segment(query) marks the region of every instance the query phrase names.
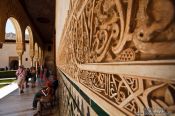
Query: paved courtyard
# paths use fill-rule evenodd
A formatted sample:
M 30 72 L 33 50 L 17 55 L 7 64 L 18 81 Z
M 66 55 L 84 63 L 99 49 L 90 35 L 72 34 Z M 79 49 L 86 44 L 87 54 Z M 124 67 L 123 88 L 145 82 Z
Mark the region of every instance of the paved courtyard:
M 18 90 L 16 90 L 11 93 L 5 97 L 1 99 L 0 100 L 0 116 L 33 116 L 35 114 L 36 110 L 32 110 L 32 103 L 34 95 L 34 93 L 35 93 L 41 88 L 37 87 L 35 88 L 29 88 L 25 89 L 24 93 L 20 95 L 19 96 Z M 57 108 L 55 108 L 52 110 L 52 114 L 45 113 L 42 115 L 53 116 L 57 116 L 57 114 L 55 114 Z

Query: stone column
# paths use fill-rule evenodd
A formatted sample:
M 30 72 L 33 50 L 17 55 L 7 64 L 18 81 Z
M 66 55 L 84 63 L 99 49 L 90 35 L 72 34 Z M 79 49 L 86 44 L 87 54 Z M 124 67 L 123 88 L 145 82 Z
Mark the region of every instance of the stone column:
M 19 66 L 22 65 L 22 56 L 24 51 L 23 47 L 23 43 L 21 42 L 17 42 L 16 45 L 16 49 L 18 56 L 19 60 L 18 58 Z
M 33 57 L 30 57 L 31 61 L 31 67 L 33 67 Z
M 18 59 L 19 63 L 19 66 L 23 65 L 22 64 L 22 54 L 18 56 L 19 60 Z
M 41 50 L 41 53 L 40 62 L 42 66 L 44 62 L 43 61 L 43 50 Z
M 5 23 L 2 19 L 2 16 L 0 19 L 0 50 L 3 46 L 4 41 L 5 43 Z
M 31 63 L 31 67 L 35 66 L 34 65 L 34 55 L 35 55 L 34 51 L 33 46 L 30 46 L 29 54 L 30 54 Z
M 41 65 L 41 48 L 39 46 L 38 53 L 38 64 Z
M 38 46 L 36 46 L 35 49 L 35 57 L 34 55 L 35 59 L 36 63 L 35 61 L 36 71 L 38 67 L 38 63 L 39 53 Z
M 38 68 L 38 59 L 37 57 L 35 62 L 36 72 Z

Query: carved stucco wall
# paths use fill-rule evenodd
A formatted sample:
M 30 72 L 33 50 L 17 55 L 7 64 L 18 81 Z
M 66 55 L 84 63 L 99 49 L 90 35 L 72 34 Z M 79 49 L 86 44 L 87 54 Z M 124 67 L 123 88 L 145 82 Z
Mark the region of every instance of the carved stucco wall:
M 32 43 L 30 46 L 30 56 L 33 57 L 34 57 L 34 44 L 37 43 L 38 43 L 39 47 L 43 47 L 41 40 L 41 39 L 37 33 L 37 32 L 30 21 L 23 8 L 19 2 L 18 0 L 1 0 L 0 3 L 0 44 L 3 45 L 1 44 L 5 42 L 5 28 L 7 20 L 7 19 L 11 18 L 13 23 L 15 24 L 15 23 L 17 24 L 13 26 L 19 26 L 17 27 L 16 28 L 17 39 L 16 42 L 16 50 L 18 54 L 19 55 L 23 54 L 23 53 L 25 49 L 24 38 L 25 40 L 25 29 L 28 28 L 30 33 L 32 33 L 30 38 L 33 38 Z
M 103 109 L 108 115 L 136 115 L 138 112 L 145 116 L 147 112 L 151 115 L 161 113 L 161 115 L 166 115 L 175 113 L 175 70 L 175 23 L 174 13 L 175 3 L 173 0 L 94 0 L 70 0 L 70 4 L 61 38 L 57 36 L 59 40 L 57 47 L 57 67 L 66 75 L 62 77 L 63 81 L 70 80 L 72 81 L 71 86 L 76 85 L 91 99 Z M 98 114 L 92 107 L 89 108 L 93 109 Z

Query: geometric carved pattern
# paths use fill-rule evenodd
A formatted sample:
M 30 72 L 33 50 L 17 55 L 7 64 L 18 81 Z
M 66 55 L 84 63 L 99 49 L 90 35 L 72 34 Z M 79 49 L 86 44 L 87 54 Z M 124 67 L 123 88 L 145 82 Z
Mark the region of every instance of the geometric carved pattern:
M 156 109 L 161 110 L 162 114 L 175 112 L 175 98 L 173 94 L 175 91 L 175 83 L 173 82 L 151 79 L 151 77 L 145 77 L 138 75 L 119 74 L 115 73 L 109 74 L 96 71 L 92 71 L 82 70 L 78 65 L 97 63 L 99 64 L 104 63 L 136 61 L 155 60 L 160 60 L 175 59 L 175 44 L 174 1 L 168 0 L 116 0 L 88 0 L 84 1 L 75 2 L 74 6 L 71 6 L 71 10 L 68 17 L 70 22 L 65 24 L 65 28 L 60 45 L 59 57 L 59 65 L 61 69 L 74 79 L 117 108 L 127 115 L 135 115 L 139 112 L 145 114 L 149 112 L 149 115 L 154 115 Z M 116 68 L 113 64 L 110 66 Z M 98 68 L 98 65 L 93 69 Z
M 134 61 L 136 59 L 135 55 L 135 51 L 133 49 L 129 48 L 128 49 L 121 51 L 123 52 L 119 54 L 116 59 L 119 61 Z
M 123 107 L 126 109 L 131 112 L 138 113 L 136 112 L 140 112 L 139 109 L 139 108 L 135 100 L 130 101 L 126 106 Z
M 159 81 L 144 79 L 145 77 L 134 76 L 130 75 L 124 75 L 110 74 L 94 72 L 82 70 L 80 72 L 80 70 L 76 73 L 78 73 L 78 82 L 79 82 L 104 99 L 113 105 L 117 108 L 121 109 L 120 110 L 128 115 L 134 115 L 138 113 L 149 113 L 151 116 L 154 113 L 158 112 L 162 114 L 172 113 L 175 112 L 175 98 L 173 94 L 174 92 L 175 94 L 175 83 L 174 83 Z M 67 73 L 69 71 L 63 70 Z M 66 67 L 63 69 L 67 69 Z
M 79 82 L 81 83 L 94 92 L 98 95 L 102 97 L 112 104 L 113 104 L 118 108 L 119 108 L 124 112 L 129 115 L 133 115 L 139 112 L 144 113 L 144 110 L 150 108 L 154 109 L 159 110 L 165 113 L 175 112 L 175 109 L 171 109 L 175 107 L 175 97 L 173 97 L 173 93 L 175 92 L 175 84 L 161 82 L 157 81 L 142 79 L 142 77 L 137 77 L 125 75 L 107 74 L 101 73 L 97 73 L 86 71 L 82 71 L 83 74 L 80 74 L 79 78 Z

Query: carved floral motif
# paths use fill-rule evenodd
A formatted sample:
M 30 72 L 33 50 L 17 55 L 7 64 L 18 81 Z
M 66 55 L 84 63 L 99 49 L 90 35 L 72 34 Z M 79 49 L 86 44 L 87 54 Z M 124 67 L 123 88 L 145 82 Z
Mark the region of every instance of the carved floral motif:
M 76 58 L 79 63 L 94 62 L 99 62 L 122 61 L 129 61 L 147 59 L 156 59 L 158 58 L 165 59 L 174 57 L 175 53 L 173 49 L 174 49 L 175 38 L 174 33 L 175 29 L 174 20 L 174 6 L 172 0 L 155 0 L 149 1 L 143 0 L 137 1 L 127 0 L 129 1 L 101 0 L 88 0 L 83 10 L 81 10 L 82 2 L 77 4 L 78 10 L 76 10 L 74 20 L 72 20 L 71 26 L 74 31 L 70 30 L 67 30 L 68 33 L 72 33 L 74 42 L 74 46 Z M 132 54 L 125 53 L 125 59 L 128 60 L 123 60 L 124 58 L 119 58 L 125 49 L 132 49 Z M 128 57 L 126 57 L 131 55 L 132 55 L 132 58 Z
M 72 19 L 66 31 L 64 30 L 66 34 L 62 39 L 61 47 L 59 57 L 59 64 L 61 69 L 78 82 L 82 84 L 114 106 L 119 109 L 124 113 L 128 115 L 136 115 L 136 113 L 146 113 L 145 110 L 151 109 L 153 110 L 149 110 L 150 115 L 154 115 L 153 109 L 162 109 L 163 114 L 175 112 L 175 98 L 173 94 L 175 91 L 175 83 L 166 81 L 151 79 L 150 78 L 137 75 L 118 74 L 114 73 L 110 74 L 92 71 L 83 70 L 77 66 L 90 63 L 119 62 L 123 62 L 141 60 L 139 61 L 161 59 L 174 59 L 175 53 L 175 45 L 174 5 L 174 1 L 170 0 L 135 0 L 137 1 L 129 0 L 87 0 L 87 2 L 79 1 L 76 9 L 72 11 L 73 13 Z M 114 65 L 110 67 L 115 67 Z

